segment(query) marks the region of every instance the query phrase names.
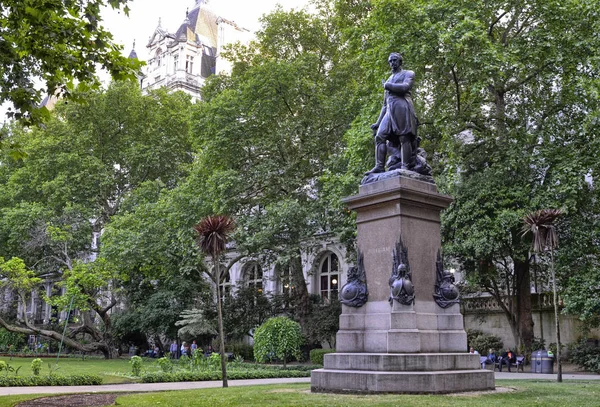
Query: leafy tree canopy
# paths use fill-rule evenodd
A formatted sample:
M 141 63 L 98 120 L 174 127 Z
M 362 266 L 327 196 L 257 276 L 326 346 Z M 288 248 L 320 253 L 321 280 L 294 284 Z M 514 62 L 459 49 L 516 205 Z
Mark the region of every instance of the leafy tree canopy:
M 99 88 L 100 83 L 96 75 L 96 69 L 98 65 L 109 72 L 114 79 L 134 78 L 140 67 L 140 62 L 121 55 L 121 47 L 113 42 L 112 35 L 102 27 L 101 8 L 107 4 L 114 8 L 121 8 L 126 15 L 129 10 L 126 4 L 129 0 L 68 0 L 64 1 L 42 0 L 29 1 L 15 0 L 2 0 L 0 4 L 0 84 L 0 103 L 11 101 L 15 109 L 10 111 L 8 115 L 36 122 L 48 114 L 47 108 L 37 109 L 44 94 L 49 95 L 62 94 L 70 96 L 78 83 L 83 87 Z M 38 83 L 41 79 L 44 87 L 40 88 Z

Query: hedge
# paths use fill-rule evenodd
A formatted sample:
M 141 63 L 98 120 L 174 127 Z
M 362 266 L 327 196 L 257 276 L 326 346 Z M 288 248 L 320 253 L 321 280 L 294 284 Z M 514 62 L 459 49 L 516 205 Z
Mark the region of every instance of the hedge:
M 87 374 L 82 374 L 78 375 L 61 375 L 39 376 L 0 376 L 0 387 L 34 386 L 57 386 L 98 385 L 102 384 L 103 380 L 99 375 Z
M 141 376 L 141 382 L 146 383 L 173 382 L 196 381 L 208 381 L 221 379 L 221 371 L 203 371 L 201 372 L 180 372 L 170 373 L 160 372 L 145 374 Z M 282 378 L 310 377 L 310 370 L 272 369 L 264 369 L 232 370 L 227 370 L 227 377 L 232 380 L 249 379 Z
M 330 353 L 334 353 L 336 349 L 312 349 L 310 352 L 310 359 L 312 364 L 323 366 L 324 362 L 324 355 Z

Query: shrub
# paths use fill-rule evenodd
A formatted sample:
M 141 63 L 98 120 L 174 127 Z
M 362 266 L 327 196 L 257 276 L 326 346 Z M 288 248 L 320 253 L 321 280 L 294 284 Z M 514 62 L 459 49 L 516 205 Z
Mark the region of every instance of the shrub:
M 569 358 L 571 362 L 576 364 L 586 370 L 600 373 L 600 348 L 589 343 L 584 339 L 577 342 L 572 343 L 568 345 L 569 351 Z
M 544 338 L 534 337 L 534 340 L 532 341 L 531 350 L 534 351 L 538 350 L 542 350 L 546 349 L 546 346 Z
M 256 329 L 254 336 L 254 355 L 256 360 L 260 362 L 264 362 L 268 360 L 272 361 L 275 357 L 283 361 L 284 366 L 291 357 L 301 358 L 301 353 L 300 348 L 304 342 L 300 325 L 296 322 L 286 317 L 275 317 L 269 319 Z
M 232 369 L 227 371 L 228 379 L 236 380 L 247 379 L 282 378 L 310 377 L 310 370 L 300 369 L 274 369 L 256 368 L 254 369 Z M 199 371 L 197 372 L 183 372 L 165 373 L 161 372 L 144 374 L 141 378 L 142 383 L 176 382 L 191 381 L 208 381 L 221 379 L 221 371 Z
M 208 359 L 209 361 L 209 365 L 212 369 L 216 369 L 220 367 L 221 365 L 221 357 L 219 353 L 214 352 L 212 352 Z
M 324 355 L 330 353 L 334 353 L 336 349 L 312 349 L 310 352 L 310 362 L 316 365 L 323 365 L 324 363 Z
M 142 365 L 142 358 L 138 356 L 132 356 L 130 360 L 130 363 L 132 367 L 132 374 L 135 376 L 140 376 Z
M 158 363 L 160 368 L 163 372 L 172 372 L 173 368 L 173 364 L 169 358 L 167 357 L 163 357 L 157 360 Z
M 18 376 L 0 377 L 0 387 L 31 386 L 59 386 L 82 385 L 98 385 L 102 384 L 102 378 L 97 375 L 84 374 L 86 375 L 78 375 L 60 376 L 56 375 L 48 376 L 28 376 L 24 377 Z
M 31 363 L 31 367 L 32 371 L 35 376 L 39 376 L 41 370 L 42 364 L 42 360 L 39 358 L 34 358 Z
M 483 333 L 482 331 L 469 329 L 471 330 L 467 330 L 467 337 L 468 347 L 472 347 L 476 350 L 482 355 L 487 355 L 490 348 L 492 349 L 497 353 L 501 352 L 504 348 L 502 340 L 497 336 Z

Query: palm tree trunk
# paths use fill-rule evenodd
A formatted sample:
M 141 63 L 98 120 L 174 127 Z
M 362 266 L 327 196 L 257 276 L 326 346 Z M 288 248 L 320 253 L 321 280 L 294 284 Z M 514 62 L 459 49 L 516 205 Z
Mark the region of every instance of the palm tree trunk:
M 556 279 L 554 267 L 553 250 L 551 250 L 551 270 L 553 285 L 553 299 L 554 303 L 555 323 L 556 335 L 557 349 L 556 353 L 557 361 L 557 382 L 562 382 L 562 375 L 561 352 L 560 329 L 558 309 L 557 293 L 556 284 Z
M 226 360 L 224 342 L 224 335 L 223 322 L 221 300 L 220 284 L 221 280 L 220 271 L 220 267 L 217 257 L 213 256 L 213 261 L 215 277 L 217 298 L 218 325 L 220 341 L 221 367 L 222 372 L 223 388 L 227 388 L 228 386 L 226 368 Z

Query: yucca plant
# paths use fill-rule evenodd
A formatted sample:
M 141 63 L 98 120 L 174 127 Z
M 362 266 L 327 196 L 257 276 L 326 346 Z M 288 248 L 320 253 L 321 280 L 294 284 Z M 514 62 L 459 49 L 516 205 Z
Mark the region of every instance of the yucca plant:
M 534 253 L 541 253 L 549 250 L 551 260 L 550 264 L 553 287 L 553 297 L 555 316 L 555 322 L 557 349 L 557 381 L 562 383 L 562 367 L 560 358 L 561 348 L 558 312 L 558 305 L 554 265 L 553 252 L 558 246 L 558 236 L 556 231 L 555 220 L 563 213 L 557 209 L 542 209 L 525 216 L 523 220 L 523 236 L 527 235 L 531 232 L 533 239 L 532 246 Z
M 226 369 L 226 364 L 222 310 L 220 286 L 221 281 L 220 258 L 226 248 L 227 241 L 234 229 L 234 224 L 233 219 L 227 216 L 218 215 L 205 217 L 194 227 L 198 235 L 198 245 L 202 251 L 211 257 L 212 263 L 212 270 L 211 277 L 215 283 L 217 302 L 218 326 L 220 341 L 221 366 L 223 382 L 223 387 L 228 387 Z

